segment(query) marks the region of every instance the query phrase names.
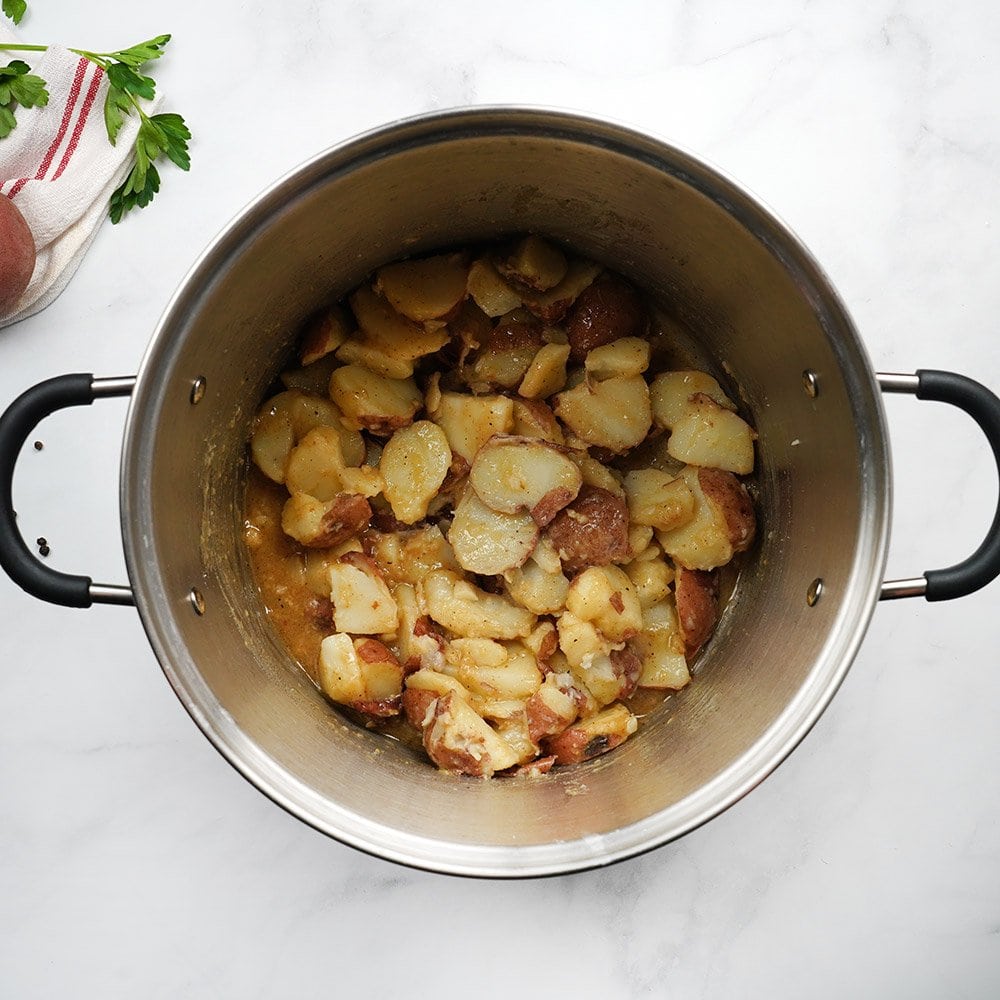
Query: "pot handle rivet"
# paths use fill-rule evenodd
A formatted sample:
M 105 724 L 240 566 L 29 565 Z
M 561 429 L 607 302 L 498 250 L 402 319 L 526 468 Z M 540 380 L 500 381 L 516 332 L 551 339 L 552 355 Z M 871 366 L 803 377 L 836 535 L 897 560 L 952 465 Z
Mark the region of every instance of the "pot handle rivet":
M 204 376 L 198 376 L 192 383 L 190 395 L 190 401 L 192 405 L 197 405 L 204 397 L 206 390 L 206 380 Z
M 815 372 L 811 369 L 807 369 L 802 372 L 802 379 L 805 392 L 811 398 L 816 398 L 819 393 L 819 385 L 818 378 Z
M 822 578 L 817 578 L 812 581 L 807 590 L 806 602 L 809 607 L 813 607 L 818 601 L 823 594 L 824 586 Z
M 191 604 L 195 612 L 199 616 L 204 616 L 206 608 L 203 596 L 197 588 L 191 588 L 188 597 Z

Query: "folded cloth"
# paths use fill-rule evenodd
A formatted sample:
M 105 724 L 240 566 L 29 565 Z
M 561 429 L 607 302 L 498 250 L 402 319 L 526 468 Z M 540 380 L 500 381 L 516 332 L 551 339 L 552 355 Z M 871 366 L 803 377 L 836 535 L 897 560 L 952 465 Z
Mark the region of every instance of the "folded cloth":
M 15 58 L 23 59 L 46 83 L 50 98 L 46 107 L 16 108 L 17 127 L 0 142 L 0 194 L 10 198 L 24 217 L 34 237 L 38 259 L 29 286 L 7 316 L 0 316 L 0 328 L 40 311 L 59 295 L 81 262 L 107 212 L 111 194 L 122 183 L 133 162 L 133 144 L 140 125 L 137 114 L 126 118 L 113 147 L 109 142 L 102 113 L 108 85 L 105 72 L 98 66 L 64 48 L 53 46 L 43 53 L 0 51 L 0 66 Z M 0 43 L 19 41 L 11 30 L 0 22 Z M 149 102 L 152 114 L 159 100 Z

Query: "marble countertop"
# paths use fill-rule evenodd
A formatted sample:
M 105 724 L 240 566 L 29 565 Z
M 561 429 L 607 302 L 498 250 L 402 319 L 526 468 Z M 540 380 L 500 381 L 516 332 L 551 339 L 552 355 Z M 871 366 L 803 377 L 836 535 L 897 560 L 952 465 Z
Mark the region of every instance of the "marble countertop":
M 1000 614 L 1000 584 L 949 605 L 907 600 L 880 606 L 849 677 L 814 731 L 774 775 L 722 816 L 674 844 L 602 871 L 529 882 L 468 881 L 407 870 L 336 844 L 282 812 L 231 770 L 187 717 L 162 677 L 134 611 L 106 606 L 82 612 L 43 606 L 0 580 L 0 995 L 7 997 L 298 997 L 355 993 L 466 996 L 888 997 L 983 997 L 1000 995 Z M 170 30 L 175 38 L 156 75 L 169 109 L 183 112 L 195 133 L 189 177 L 167 168 L 156 204 L 115 227 L 105 225 L 69 288 L 48 310 L 0 333 L 0 403 L 42 378 L 64 372 L 133 373 L 160 312 L 202 247 L 261 188 L 308 156 L 363 129 L 412 113 L 455 105 L 522 102 L 575 108 L 625 121 L 696 151 L 744 182 L 789 222 L 821 261 L 851 309 L 876 365 L 884 370 L 955 369 L 1000 388 L 1000 115 L 1000 10 L 995 3 L 874 2 L 678 3 L 569 3 L 371 2 L 262 4 L 253 0 L 86 4 L 33 0 L 24 38 L 108 49 Z M 993 514 L 997 480 L 981 436 L 965 417 L 946 408 L 895 397 L 887 403 L 898 486 L 889 567 L 895 577 L 950 563 L 972 551 Z M 46 449 L 23 454 L 15 492 L 25 537 L 46 536 L 54 565 L 124 582 L 115 496 L 124 401 L 85 412 L 53 417 L 38 430 Z

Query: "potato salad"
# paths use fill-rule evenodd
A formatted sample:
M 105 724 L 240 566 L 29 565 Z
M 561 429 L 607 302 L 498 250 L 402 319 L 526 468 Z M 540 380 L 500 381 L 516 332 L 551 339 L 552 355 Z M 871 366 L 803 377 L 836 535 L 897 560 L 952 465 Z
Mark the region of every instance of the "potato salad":
M 712 636 L 720 614 L 719 570 L 754 543 L 756 514 L 744 479 L 754 471 L 756 435 L 745 414 L 710 371 L 681 367 L 648 299 L 620 275 L 551 241 L 532 236 L 388 264 L 304 324 L 296 360 L 253 421 L 245 532 L 262 598 L 283 642 L 329 700 L 366 725 L 410 738 L 438 768 L 480 778 L 502 775 L 536 776 L 610 752 L 637 733 L 639 692 L 672 692 L 690 683 L 692 660 Z

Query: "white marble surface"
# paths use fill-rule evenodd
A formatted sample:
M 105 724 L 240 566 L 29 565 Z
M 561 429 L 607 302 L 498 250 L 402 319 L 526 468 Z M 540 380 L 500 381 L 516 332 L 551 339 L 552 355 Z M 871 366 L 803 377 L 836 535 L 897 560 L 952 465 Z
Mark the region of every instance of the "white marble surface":
M 1000 614 L 1000 585 L 949 606 L 906 601 L 880 607 L 852 673 L 815 730 L 779 771 L 729 812 L 675 844 L 601 872 L 516 884 L 466 881 L 409 871 L 341 847 L 283 813 L 230 770 L 184 713 L 159 672 L 134 611 L 107 607 L 81 612 L 45 607 L 0 580 L 0 995 L 7 997 L 271 997 L 350 995 L 685 997 L 987 997 L 1000 995 Z M 167 168 L 156 205 L 115 228 L 106 225 L 67 292 L 43 314 L 0 333 L 0 402 L 45 376 L 68 371 L 133 372 L 164 303 L 204 244 L 260 188 L 310 154 L 367 127 L 423 110 L 470 103 L 524 102 L 573 107 L 627 121 L 700 152 L 754 189 L 796 229 L 824 264 L 852 310 L 876 364 L 884 369 L 952 368 L 1000 387 L 1000 115 L 1000 8 L 989 2 L 584 3 L 352 2 L 74 3 L 34 0 L 24 36 L 104 49 L 170 30 L 175 40 L 157 75 L 170 107 L 185 113 L 196 135 L 190 177 Z M 963 416 L 904 397 L 888 401 L 898 489 L 890 568 L 901 576 L 960 557 L 976 545 L 995 504 L 996 478 L 979 434 Z M 123 402 L 49 419 L 39 432 L 46 450 L 24 453 L 15 488 L 26 537 L 47 536 L 53 564 L 112 581 L 123 579 L 115 494 Z

